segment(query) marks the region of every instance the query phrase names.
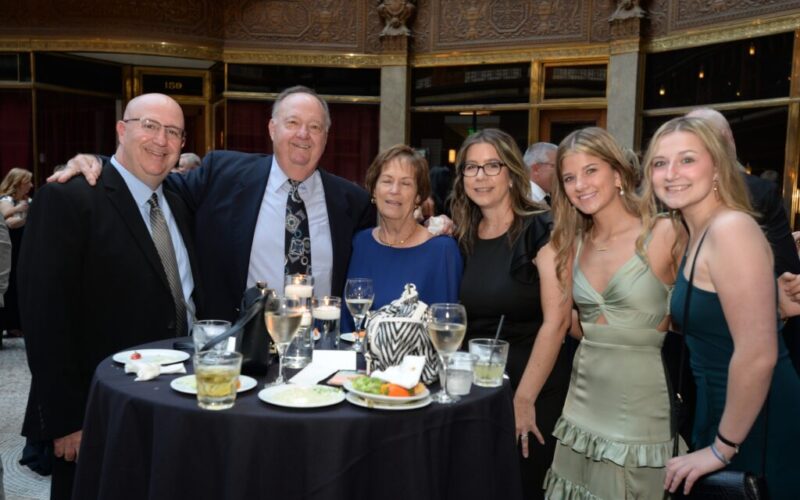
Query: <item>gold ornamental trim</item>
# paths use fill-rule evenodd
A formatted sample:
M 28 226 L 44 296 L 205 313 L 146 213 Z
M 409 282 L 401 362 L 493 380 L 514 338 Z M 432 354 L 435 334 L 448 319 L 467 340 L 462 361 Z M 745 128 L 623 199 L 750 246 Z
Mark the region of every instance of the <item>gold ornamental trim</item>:
M 758 37 L 796 30 L 800 27 L 800 13 L 791 15 L 783 15 L 773 18 L 766 18 L 762 17 L 744 21 L 733 22 L 707 27 L 682 31 L 663 37 L 657 38 L 644 45 L 645 52 L 663 52 L 712 44 Z
M 7 39 L 0 39 L 0 51 L 56 51 L 79 52 L 105 52 L 129 54 L 139 54 L 207 60 L 222 60 L 222 51 L 221 47 L 185 43 L 159 42 L 104 38 L 104 39 Z
M 800 97 L 779 97 L 775 98 L 731 102 L 716 104 L 704 104 L 703 107 L 707 107 L 722 111 L 742 109 L 752 109 L 768 107 L 786 106 L 795 103 L 800 103 Z M 697 105 L 642 110 L 642 116 L 649 117 L 683 115 L 697 108 Z
M 412 58 L 411 64 L 416 67 L 452 66 L 459 65 L 494 64 L 528 62 L 532 60 L 567 60 L 609 58 L 609 44 L 604 42 L 599 44 L 585 45 L 576 45 L 542 48 L 512 49 L 480 52 L 476 51 L 456 51 L 440 53 L 418 55 Z
M 223 55 L 223 61 L 227 63 L 251 64 L 293 65 L 327 67 L 378 68 L 383 66 L 402 65 L 407 65 L 407 57 L 402 54 L 328 53 L 294 51 L 290 52 L 282 52 L 269 49 L 259 50 L 234 50 L 226 49 Z

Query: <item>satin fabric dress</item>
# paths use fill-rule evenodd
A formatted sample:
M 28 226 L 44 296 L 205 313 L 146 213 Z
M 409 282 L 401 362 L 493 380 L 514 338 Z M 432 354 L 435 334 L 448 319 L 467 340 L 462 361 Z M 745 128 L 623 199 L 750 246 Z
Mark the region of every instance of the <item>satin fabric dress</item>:
M 602 292 L 595 290 L 583 274 L 578 263 L 579 245 L 574 268 L 573 299 L 578 308 L 584 336 L 575 355 L 569 390 L 563 412 L 553 433 L 558 440 L 554 461 L 545 481 L 546 497 L 552 499 L 659 499 L 664 497 L 665 464 L 671 457 L 673 444 L 670 420 L 670 396 L 660 350 L 666 334 L 656 329 L 668 313 L 669 288 L 655 276 L 643 258 L 636 253 L 618 269 Z
M 763 408 L 727 469 L 758 474 L 765 473 L 767 486 L 771 500 L 800 498 L 800 455 L 797 450 L 800 445 L 800 378 L 794 369 L 782 336 L 776 333 L 778 345 L 778 358 L 772 377 L 767 403 Z M 734 347 L 718 294 L 695 287 L 691 294 L 688 319 L 688 328 L 685 332 L 690 364 L 697 388 L 696 410 L 692 438 L 694 450 L 710 445 L 715 439 L 727 396 L 728 370 Z M 673 321 L 682 329 L 679 323 L 683 318 L 688 282 L 681 265 L 672 300 Z

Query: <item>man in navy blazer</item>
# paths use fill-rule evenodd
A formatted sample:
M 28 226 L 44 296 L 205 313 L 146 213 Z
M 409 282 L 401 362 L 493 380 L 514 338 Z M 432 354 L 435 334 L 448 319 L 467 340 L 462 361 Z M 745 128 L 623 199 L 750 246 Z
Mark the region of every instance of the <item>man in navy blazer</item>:
M 51 498 L 71 498 L 74 464 L 80 447 L 84 414 L 93 373 L 101 360 L 115 353 L 143 343 L 184 335 L 178 315 L 186 310 L 176 307 L 177 299 L 190 303 L 196 298 L 190 213 L 178 196 L 162 190 L 161 183 L 175 165 L 184 141 L 184 118 L 180 106 L 166 95 L 146 94 L 131 100 L 116 128 L 120 144 L 113 157 L 103 165 L 102 178 L 94 189 L 81 177 L 64 184 L 44 185 L 32 205 L 24 237 L 25 251 L 19 259 L 20 308 L 32 381 L 23 434 L 37 441 L 53 440 L 54 454 Z M 163 222 L 169 237 L 161 238 L 164 253 L 171 246 L 177 271 L 174 294 L 150 228 Z M 162 218 L 154 223 L 150 200 L 156 197 Z
M 351 249 L 352 238 L 356 231 L 375 225 L 375 210 L 365 190 L 351 182 L 326 172 L 317 166 L 324 151 L 331 121 L 327 105 L 311 88 L 297 86 L 286 89 L 276 98 L 268 128 L 275 155 L 249 154 L 232 151 L 214 151 L 206 155 L 200 168 L 183 175 L 173 174 L 164 182 L 167 188 L 179 194 L 194 214 L 196 245 L 200 277 L 204 287 L 203 306 L 197 317 L 234 320 L 245 288 L 259 281 L 266 280 L 269 286 L 279 291 L 283 289 L 286 194 L 289 180 L 300 182 L 299 192 L 308 212 L 311 244 L 311 271 L 315 277 L 315 295 L 342 295 Z M 52 177 L 61 181 L 82 171 L 91 184 L 96 177 L 96 158 L 90 155 L 79 155 L 71 160 L 63 174 Z

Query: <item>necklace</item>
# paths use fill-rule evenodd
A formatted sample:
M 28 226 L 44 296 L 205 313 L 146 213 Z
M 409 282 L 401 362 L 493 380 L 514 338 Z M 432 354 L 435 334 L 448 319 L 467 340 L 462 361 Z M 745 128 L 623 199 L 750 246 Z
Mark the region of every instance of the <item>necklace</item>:
M 385 234 L 385 228 L 381 227 L 378 232 L 378 238 L 381 243 L 385 245 L 390 247 L 394 247 L 402 245 L 406 243 L 415 234 L 417 229 L 416 224 L 415 226 L 410 234 L 406 238 L 398 240 L 394 242 L 390 242 L 386 241 L 382 235 L 382 233 Z
M 591 230 L 589 235 L 589 239 L 596 251 L 600 252 L 604 252 L 608 251 L 609 247 L 608 245 L 616 239 L 616 235 L 612 235 L 606 242 L 606 246 L 601 247 L 595 240 L 594 231 L 595 226 L 593 226 Z

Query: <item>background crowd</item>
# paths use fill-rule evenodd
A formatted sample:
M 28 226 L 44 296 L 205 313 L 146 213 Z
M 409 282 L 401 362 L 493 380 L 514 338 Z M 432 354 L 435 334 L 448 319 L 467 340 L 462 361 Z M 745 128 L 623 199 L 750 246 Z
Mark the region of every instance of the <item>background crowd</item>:
M 424 302 L 462 302 L 469 316 L 466 339 L 493 336 L 504 316 L 500 337 L 511 344 L 508 362 L 525 498 L 662 498 L 665 490 L 690 489 L 700 476 L 724 468 L 765 474 L 772 498 L 790 498 L 800 486 L 800 459 L 781 442 L 800 442 L 800 382 L 781 334 L 784 320 L 800 314 L 797 302 L 800 265 L 777 194 L 741 171 L 728 124 L 714 110 L 701 110 L 665 123 L 654 136 L 640 166 L 637 155 L 620 147 L 609 133 L 596 127 L 574 131 L 558 145 L 535 144 L 523 155 L 512 136 L 498 129 L 482 129 L 468 136 L 457 153 L 454 173 L 431 173 L 423 156 L 402 144 L 379 153 L 367 172 L 365 190 L 324 170 L 319 165 L 331 125 L 327 103 L 308 87 L 289 87 L 277 97 L 268 126 L 274 156 L 215 150 L 204 157 L 200 168 L 176 167 L 185 138 L 183 114 L 175 101 L 157 93 L 133 98 L 116 127 L 120 145 L 112 157 L 79 155 L 29 202 L 30 174 L 13 170 L 0 186 L 0 206 L 12 236 L 27 223 L 18 274 L 21 318 L 33 379 L 25 433 L 30 439 L 55 442 L 52 498 L 71 498 L 71 470 L 80 450 L 82 419 L 93 369 L 102 358 L 141 342 L 183 334 L 194 317 L 233 320 L 244 289 L 264 279 L 280 294 L 296 240 L 303 243 L 298 259 L 314 277 L 316 295 L 341 295 L 347 276 L 370 277 L 376 284 L 376 308 L 399 296 L 405 283 L 414 282 Z M 672 327 L 685 336 L 697 393 L 692 427 L 678 457 L 671 452 L 677 427 L 671 417 L 670 375 L 660 360 L 666 333 Z M 453 220 L 452 236 L 432 234 L 418 219 L 417 209 L 428 202 Z M 9 314 L 6 329 L 19 328 Z M 573 354 L 567 335 L 579 342 Z

